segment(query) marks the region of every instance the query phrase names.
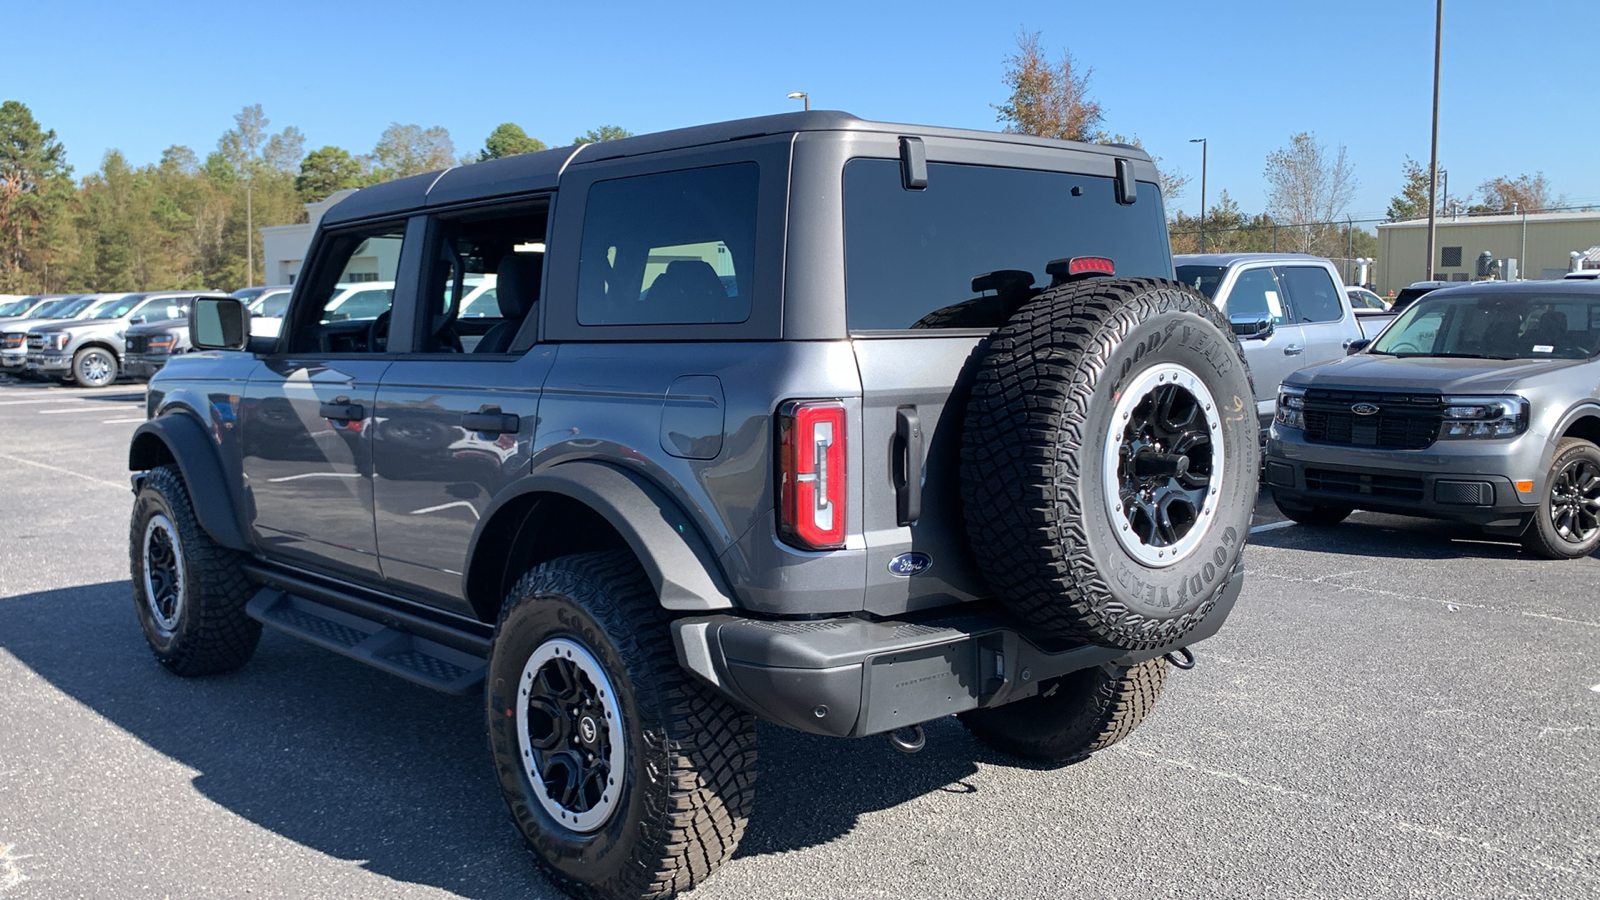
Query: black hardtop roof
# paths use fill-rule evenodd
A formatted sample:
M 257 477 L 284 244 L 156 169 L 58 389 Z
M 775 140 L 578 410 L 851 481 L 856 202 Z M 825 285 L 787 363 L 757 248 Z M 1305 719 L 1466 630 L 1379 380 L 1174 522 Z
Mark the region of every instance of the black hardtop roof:
M 335 225 L 362 219 L 473 200 L 555 189 L 566 166 L 758 137 L 809 132 L 848 131 L 984 141 L 1086 151 L 1108 156 L 1150 160 L 1146 152 L 1130 145 L 1078 143 L 1018 134 L 867 121 L 845 112 L 819 110 L 778 114 L 675 129 L 603 142 L 552 149 L 421 174 L 364 188 L 330 208 L 323 216 L 322 224 Z

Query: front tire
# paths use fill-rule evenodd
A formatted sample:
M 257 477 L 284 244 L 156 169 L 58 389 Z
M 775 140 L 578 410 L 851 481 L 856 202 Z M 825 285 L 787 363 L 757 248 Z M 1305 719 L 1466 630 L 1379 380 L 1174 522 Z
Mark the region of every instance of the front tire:
M 244 612 L 253 590 L 243 568 L 244 555 L 216 544 L 196 520 L 185 483 L 175 466 L 162 466 L 149 471 L 135 500 L 130 531 L 130 568 L 136 612 L 147 641 L 158 661 L 173 673 L 190 678 L 236 670 L 250 660 L 260 639 L 261 625 Z
M 1352 507 L 1303 504 L 1281 498 L 1274 491 L 1273 498 L 1274 504 L 1285 517 L 1298 524 L 1310 526 L 1323 527 L 1333 526 L 1345 520 L 1353 511 Z
M 1600 545 L 1600 448 L 1591 442 L 1577 438 L 1563 438 L 1558 442 L 1546 480 L 1545 494 L 1524 533 L 1521 541 L 1528 552 L 1547 559 L 1572 559 L 1590 556 Z
M 73 358 L 72 378 L 80 387 L 93 388 L 105 387 L 115 382 L 119 373 L 119 366 L 116 356 L 106 349 L 99 347 L 90 347 L 79 351 Z
M 1159 657 L 1113 673 L 1099 666 L 1071 673 L 1046 686 L 1034 697 L 997 707 L 961 713 L 957 718 L 980 740 L 1001 752 L 1035 761 L 1061 763 L 1077 760 L 1110 746 L 1128 736 L 1150 714 L 1164 686 L 1169 664 Z
M 489 735 L 496 773 L 514 821 L 551 880 L 574 896 L 604 900 L 663 897 L 694 887 L 733 855 L 750 815 L 756 771 L 755 723 L 698 682 L 678 665 L 666 617 L 637 561 L 625 551 L 566 556 L 539 566 L 521 579 L 503 605 L 491 653 L 485 693 Z

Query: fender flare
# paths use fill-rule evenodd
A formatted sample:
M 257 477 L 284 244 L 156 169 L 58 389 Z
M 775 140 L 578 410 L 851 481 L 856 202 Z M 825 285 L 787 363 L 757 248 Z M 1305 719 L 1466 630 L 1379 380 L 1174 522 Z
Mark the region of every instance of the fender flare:
M 733 609 L 736 604 L 715 556 L 690 517 L 661 488 L 639 475 L 602 462 L 585 460 L 561 464 L 522 479 L 498 495 L 482 516 L 472 537 L 470 558 L 475 559 L 484 528 L 506 503 L 531 493 L 559 494 L 584 504 L 605 519 L 631 548 L 657 593 L 662 606 L 668 610 L 707 611 Z
M 243 551 L 250 550 L 232 500 L 232 487 L 227 480 L 215 447 L 203 428 L 192 416 L 181 414 L 166 414 L 139 425 L 130 442 L 128 470 L 138 472 L 146 471 L 160 464 L 160 457 L 153 450 L 153 441 L 163 445 L 176 463 L 188 489 L 190 501 L 200 525 L 214 541 L 227 548 Z
M 1550 431 L 1548 438 L 1540 454 L 1538 470 L 1535 475 L 1539 493 L 1535 496 L 1542 496 L 1547 487 L 1544 482 L 1555 455 L 1555 448 L 1561 437 L 1577 420 L 1586 417 L 1600 418 L 1600 403 L 1593 400 L 1582 400 L 1562 414 Z

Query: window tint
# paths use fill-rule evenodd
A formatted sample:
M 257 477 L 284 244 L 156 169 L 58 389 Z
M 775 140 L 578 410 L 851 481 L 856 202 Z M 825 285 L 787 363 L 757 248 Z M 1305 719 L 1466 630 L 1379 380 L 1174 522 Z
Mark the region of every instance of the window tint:
M 1581 359 L 1600 353 L 1600 298 L 1576 296 L 1462 292 L 1452 291 L 1445 295 L 1426 298 L 1401 315 L 1373 346 L 1374 353 L 1408 355 L 1442 355 L 1508 359 Z
M 328 238 L 329 255 L 319 263 L 312 286 L 304 293 L 302 304 L 297 305 L 290 340 L 290 352 L 356 353 L 385 352 L 394 283 L 402 248 L 403 226 L 392 225 L 376 231 L 349 233 Z
M 149 302 L 137 310 L 137 315 L 143 317 L 145 322 L 152 322 L 169 321 L 184 318 L 187 314 L 189 298 L 159 298 Z
M 1175 267 L 1177 280 L 1197 290 L 1207 297 L 1214 300 L 1217 290 L 1226 271 L 1225 267 L 1204 265 L 1183 265 Z
M 846 165 L 844 177 L 847 324 L 852 331 L 921 328 L 993 328 L 1003 323 L 1015 309 L 1052 281 L 1045 269 L 1052 260 L 1081 256 L 1110 257 L 1119 276 L 1173 276 L 1158 192 L 1141 189 L 1137 204 L 1117 205 L 1111 178 L 1016 169 L 932 163 L 926 190 L 904 190 L 896 160 L 854 159 Z
M 750 317 L 756 232 L 759 168 L 752 162 L 598 182 L 589 189 L 579 264 L 577 319 L 582 325 L 743 323 Z
M 268 294 L 258 300 L 254 307 L 256 315 L 267 317 L 283 317 L 291 296 L 291 291 L 280 291 Z
M 1290 302 L 1298 322 L 1307 323 L 1333 322 L 1343 318 L 1344 308 L 1339 292 L 1327 270 L 1317 266 L 1286 266 L 1278 268 L 1278 273 L 1288 292 Z
M 1287 320 L 1278 282 L 1270 268 L 1254 268 L 1241 271 L 1225 300 L 1225 311 L 1230 317 L 1243 315 L 1270 316 L 1276 325 L 1285 324 Z

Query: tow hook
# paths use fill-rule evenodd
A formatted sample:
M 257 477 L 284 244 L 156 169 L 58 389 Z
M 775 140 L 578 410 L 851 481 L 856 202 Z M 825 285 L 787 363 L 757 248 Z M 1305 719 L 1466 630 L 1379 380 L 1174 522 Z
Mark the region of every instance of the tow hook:
M 1170 651 L 1164 654 L 1164 658 L 1177 669 L 1186 671 L 1194 668 L 1196 664 L 1196 657 L 1190 648 L 1184 647 L 1174 651 Z
M 923 727 L 919 724 L 905 727 L 887 733 L 888 744 L 894 749 L 905 754 L 914 754 L 922 750 L 926 745 L 926 736 Z

